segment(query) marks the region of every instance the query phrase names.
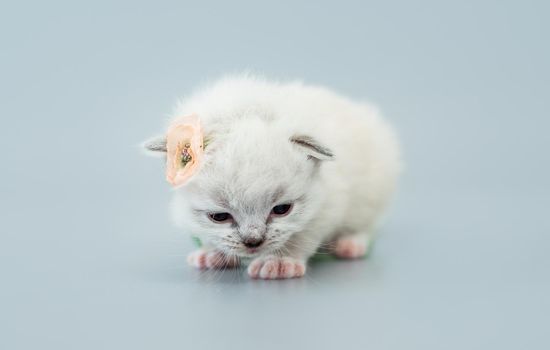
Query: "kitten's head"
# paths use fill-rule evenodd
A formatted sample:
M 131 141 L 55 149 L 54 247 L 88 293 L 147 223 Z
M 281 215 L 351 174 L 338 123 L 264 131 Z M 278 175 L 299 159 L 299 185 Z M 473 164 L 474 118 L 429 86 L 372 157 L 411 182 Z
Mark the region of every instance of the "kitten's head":
M 242 256 L 251 256 L 286 249 L 282 246 L 294 234 L 304 230 L 319 208 L 324 190 L 319 186 L 320 166 L 323 161 L 332 159 L 333 155 L 331 151 L 309 136 L 288 131 L 288 129 L 266 121 L 248 119 L 236 123 L 221 133 L 206 136 L 209 142 L 204 155 L 204 161 L 199 170 L 187 184 L 177 190 L 173 207 L 173 214 L 177 223 L 186 228 L 203 240 L 230 254 Z M 149 150 L 163 151 L 162 140 L 149 144 Z

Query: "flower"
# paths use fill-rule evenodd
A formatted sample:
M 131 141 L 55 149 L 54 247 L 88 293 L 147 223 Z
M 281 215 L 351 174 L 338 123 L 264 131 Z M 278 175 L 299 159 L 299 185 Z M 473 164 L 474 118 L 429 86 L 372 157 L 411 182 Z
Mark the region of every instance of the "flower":
M 204 148 L 203 134 L 198 116 L 194 114 L 177 119 L 169 128 L 166 135 L 167 145 L 167 157 L 166 178 L 169 183 L 176 187 L 183 185 L 195 174 L 201 164 Z

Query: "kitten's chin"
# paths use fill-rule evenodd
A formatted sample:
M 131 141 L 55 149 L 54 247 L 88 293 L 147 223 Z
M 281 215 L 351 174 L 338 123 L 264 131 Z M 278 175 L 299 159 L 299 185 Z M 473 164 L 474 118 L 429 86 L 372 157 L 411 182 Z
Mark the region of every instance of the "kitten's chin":
M 265 254 L 266 250 L 261 248 L 254 248 L 252 249 L 244 249 L 240 250 L 237 252 L 235 252 L 235 254 L 243 258 L 252 258 Z
M 275 246 L 271 245 L 265 246 L 261 246 L 257 248 L 244 248 L 237 253 L 240 257 L 245 258 L 256 258 L 256 257 L 268 255 L 273 254 L 279 255 L 280 253 L 280 249 L 283 245 L 281 243 L 280 247 L 279 245 Z
M 260 247 L 256 248 L 251 248 L 233 249 L 229 250 L 231 251 L 223 250 L 229 255 L 233 255 L 237 256 L 241 258 L 253 258 L 270 253 L 272 250 L 265 247 Z
M 257 256 L 260 255 L 261 248 L 252 249 L 242 248 L 237 248 L 237 249 L 233 247 L 230 248 L 222 246 L 218 246 L 218 249 L 222 251 L 227 255 L 234 256 L 242 258 L 252 258 Z

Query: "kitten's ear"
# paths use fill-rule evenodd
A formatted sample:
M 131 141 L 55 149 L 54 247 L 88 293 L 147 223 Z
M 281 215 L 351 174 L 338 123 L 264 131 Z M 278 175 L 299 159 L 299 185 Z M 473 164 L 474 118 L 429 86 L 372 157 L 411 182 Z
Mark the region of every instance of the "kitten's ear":
M 291 137 L 290 141 L 300 147 L 308 156 L 310 158 L 323 161 L 332 160 L 334 156 L 333 152 L 328 148 L 320 144 L 313 138 L 309 136 L 305 135 L 296 135 Z
M 166 142 L 166 137 L 164 136 L 158 136 L 145 141 L 142 145 L 146 152 L 147 153 L 151 155 L 162 155 L 166 153 L 167 151 Z

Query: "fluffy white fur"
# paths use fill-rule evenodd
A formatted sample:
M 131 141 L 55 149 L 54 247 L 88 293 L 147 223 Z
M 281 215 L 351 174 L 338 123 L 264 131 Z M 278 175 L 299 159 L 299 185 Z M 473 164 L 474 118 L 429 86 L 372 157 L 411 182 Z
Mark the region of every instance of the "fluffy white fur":
M 268 279 L 298 277 L 304 275 L 307 259 L 322 246 L 329 245 L 338 257 L 355 258 L 364 254 L 378 222 L 394 190 L 400 167 L 397 142 L 393 131 L 374 108 L 366 104 L 353 102 L 325 88 L 305 85 L 299 82 L 277 83 L 246 75 L 223 79 L 193 94 L 177 106 L 174 118 L 195 113 L 199 116 L 209 144 L 206 148 L 204 162 L 189 183 L 175 191 L 172 212 L 177 225 L 202 240 L 205 247 L 189 256 L 189 263 L 201 268 L 218 268 L 238 265 L 241 257 L 252 257 L 248 270 L 251 277 Z M 213 222 L 207 215 L 216 212 L 229 212 L 235 220 L 222 224 Z M 269 215 L 274 206 L 287 203 L 294 205 L 288 215 L 281 217 Z M 265 240 L 256 250 L 245 247 L 242 241 L 251 237 Z M 298 137 L 306 137 L 307 143 L 290 142 Z

